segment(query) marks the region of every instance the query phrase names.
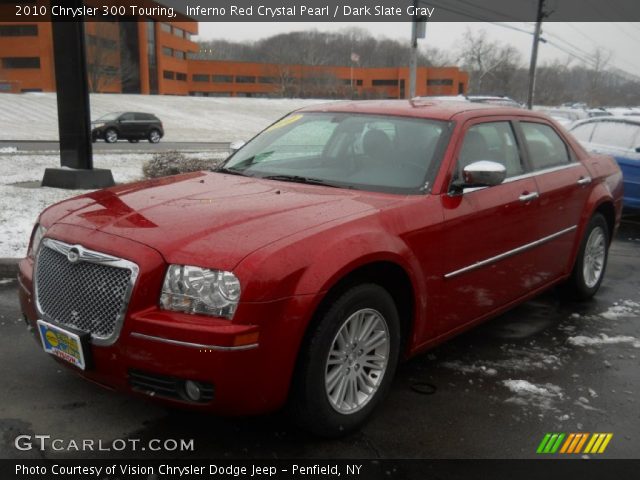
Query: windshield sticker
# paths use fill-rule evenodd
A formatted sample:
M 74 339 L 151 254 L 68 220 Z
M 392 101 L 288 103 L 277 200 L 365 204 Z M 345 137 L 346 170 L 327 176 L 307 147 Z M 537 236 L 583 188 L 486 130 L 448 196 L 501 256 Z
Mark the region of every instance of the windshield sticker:
M 281 128 L 290 124 L 294 123 L 303 118 L 303 114 L 297 114 L 295 115 L 289 116 L 283 119 L 269 127 L 266 131 L 270 131 Z

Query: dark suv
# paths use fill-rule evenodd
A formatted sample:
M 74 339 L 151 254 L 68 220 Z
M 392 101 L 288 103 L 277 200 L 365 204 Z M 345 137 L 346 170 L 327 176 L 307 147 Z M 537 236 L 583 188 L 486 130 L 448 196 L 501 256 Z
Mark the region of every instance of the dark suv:
M 141 139 L 146 139 L 151 143 L 158 143 L 164 134 L 162 122 L 153 114 L 136 112 L 114 112 L 103 116 L 97 120 L 92 122 L 92 129 L 91 133 L 93 143 L 98 139 L 103 139 L 108 143 L 113 143 L 120 139 L 126 139 L 133 144 Z

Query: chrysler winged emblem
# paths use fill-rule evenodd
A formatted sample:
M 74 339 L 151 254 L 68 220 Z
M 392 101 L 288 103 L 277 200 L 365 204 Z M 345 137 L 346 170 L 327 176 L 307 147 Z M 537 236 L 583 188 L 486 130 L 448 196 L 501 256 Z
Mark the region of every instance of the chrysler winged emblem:
M 73 263 L 77 263 L 80 259 L 80 253 L 76 247 L 69 249 L 67 253 L 67 258 L 69 262 Z

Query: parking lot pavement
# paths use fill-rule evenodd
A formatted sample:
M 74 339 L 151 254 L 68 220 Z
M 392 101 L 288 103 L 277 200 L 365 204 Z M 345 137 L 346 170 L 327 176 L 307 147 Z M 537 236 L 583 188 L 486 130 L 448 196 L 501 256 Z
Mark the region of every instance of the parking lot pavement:
M 151 452 L 85 453 L 16 451 L 13 439 L 20 434 L 46 434 L 67 440 L 100 439 L 106 444 L 116 438 L 163 439 L 194 439 L 195 452 L 171 452 L 171 457 L 245 458 L 377 458 L 533 458 L 539 442 L 546 432 L 611 432 L 614 436 L 602 458 L 637 458 L 640 451 L 640 274 L 640 217 L 628 217 L 612 247 L 606 279 L 595 300 L 582 304 L 563 301 L 554 290 L 401 366 L 389 397 L 362 431 L 342 439 L 330 441 L 315 439 L 289 426 L 283 413 L 256 418 L 231 419 L 167 410 L 140 400 L 108 391 L 84 381 L 43 354 L 20 319 L 15 282 L 0 283 L 0 376 L 4 383 L 0 403 L 0 458 L 29 458 L 154 456 Z

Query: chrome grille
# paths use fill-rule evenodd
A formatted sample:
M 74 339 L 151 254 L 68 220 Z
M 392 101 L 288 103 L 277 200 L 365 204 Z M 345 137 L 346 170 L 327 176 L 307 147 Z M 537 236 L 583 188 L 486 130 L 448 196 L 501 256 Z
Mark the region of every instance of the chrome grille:
M 138 270 L 137 266 L 130 262 L 86 249 L 78 245 L 70 245 L 51 239 L 44 239 L 37 255 L 35 275 L 36 302 L 40 314 L 44 319 L 91 334 L 94 342 L 108 344 L 114 342 L 119 333 L 132 289 Z

